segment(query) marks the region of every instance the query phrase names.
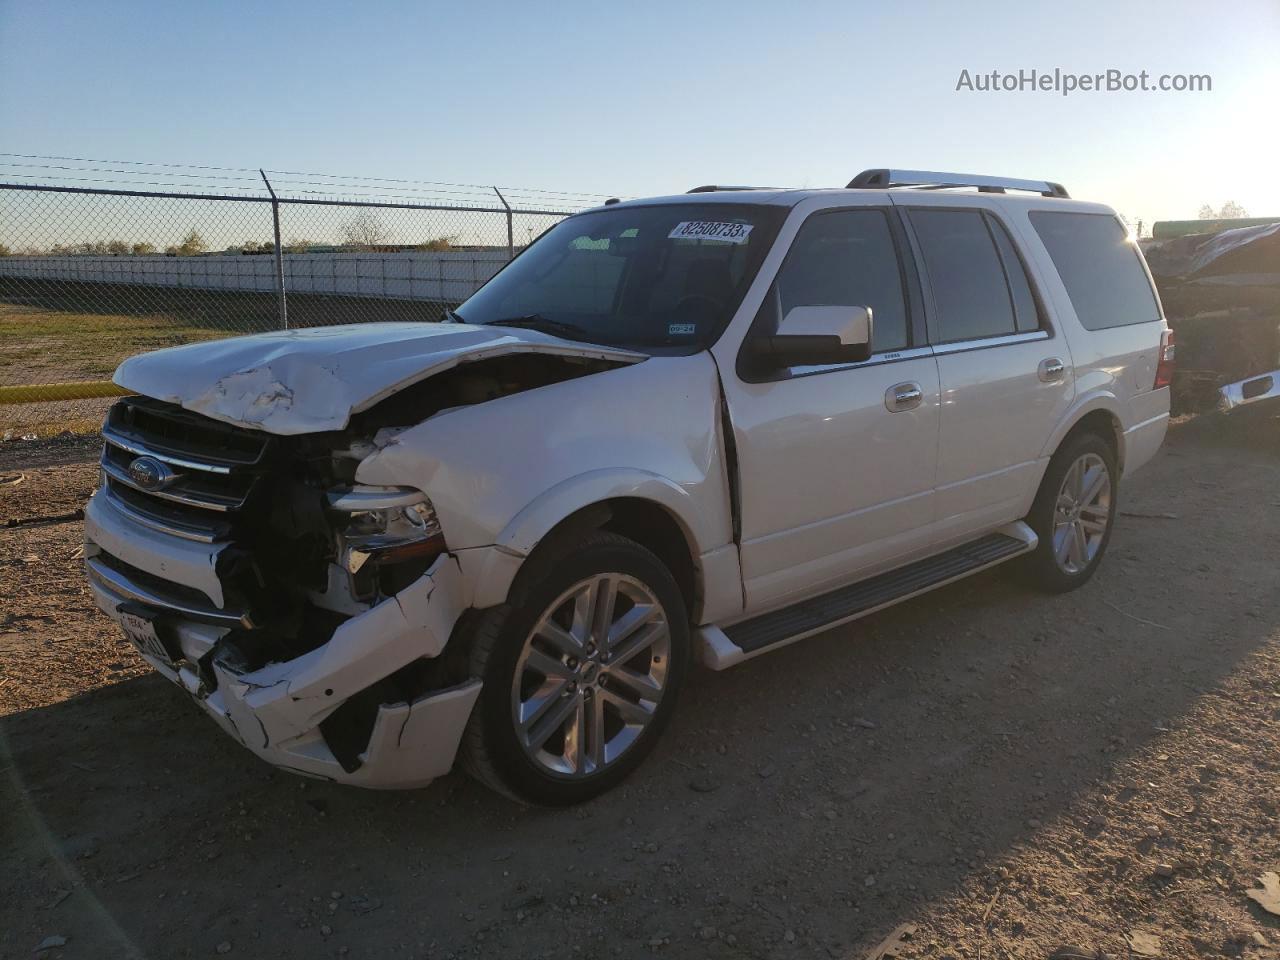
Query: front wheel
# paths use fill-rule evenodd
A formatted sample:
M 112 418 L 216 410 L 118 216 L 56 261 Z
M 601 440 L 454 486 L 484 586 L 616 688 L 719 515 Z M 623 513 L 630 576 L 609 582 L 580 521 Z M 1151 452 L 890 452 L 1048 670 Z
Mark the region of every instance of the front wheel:
M 514 584 L 508 603 L 473 615 L 470 625 L 471 671 L 485 683 L 462 744 L 464 766 L 481 781 L 522 801 L 553 805 L 581 802 L 613 787 L 639 765 L 668 721 L 687 668 L 690 646 L 688 622 L 682 596 L 668 569 L 650 552 L 632 541 L 608 532 L 595 532 L 569 551 L 533 558 Z
M 1027 558 L 1024 568 L 1035 586 L 1050 592 L 1063 592 L 1081 587 L 1095 573 L 1109 542 L 1116 512 L 1118 475 L 1115 455 L 1110 445 L 1095 433 L 1083 433 L 1069 440 L 1051 458 L 1027 521 L 1039 538 L 1039 545 Z

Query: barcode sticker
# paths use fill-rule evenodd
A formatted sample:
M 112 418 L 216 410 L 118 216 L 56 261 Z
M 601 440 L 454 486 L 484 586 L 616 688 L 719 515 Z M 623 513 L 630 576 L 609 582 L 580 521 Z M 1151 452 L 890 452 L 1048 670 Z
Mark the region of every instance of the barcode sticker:
M 754 225 L 739 223 L 703 221 L 688 221 L 677 224 L 668 235 L 668 239 L 689 239 L 710 240 L 738 244 L 745 244 Z

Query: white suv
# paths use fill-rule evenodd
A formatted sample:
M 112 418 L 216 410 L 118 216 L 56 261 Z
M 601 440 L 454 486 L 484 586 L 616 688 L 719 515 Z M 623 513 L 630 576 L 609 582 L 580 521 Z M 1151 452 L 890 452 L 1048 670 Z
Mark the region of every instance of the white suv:
M 125 361 L 115 381 L 136 394 L 117 403 L 104 426 L 103 481 L 86 510 L 86 569 L 96 599 L 156 669 L 185 688 L 227 731 L 268 762 L 300 773 L 370 787 L 419 786 L 447 772 L 458 758 L 486 783 L 529 802 L 578 802 L 617 783 L 642 761 L 668 720 L 692 659 L 718 670 L 1010 559 L 1047 590 L 1075 589 L 1096 572 L 1114 524 L 1119 482 L 1154 455 L 1167 429 L 1172 343 L 1141 255 L 1110 208 L 1071 200 L 1056 183 L 876 169 L 836 191 L 701 187 L 687 195 L 606 205 L 556 224 L 444 321 L 295 330 L 167 349 Z

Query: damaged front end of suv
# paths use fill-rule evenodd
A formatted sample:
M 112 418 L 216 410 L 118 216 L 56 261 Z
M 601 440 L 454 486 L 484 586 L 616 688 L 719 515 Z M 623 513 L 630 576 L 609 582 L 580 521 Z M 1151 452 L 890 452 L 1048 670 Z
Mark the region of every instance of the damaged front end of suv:
M 471 598 L 460 566 L 421 477 L 393 485 L 360 483 L 359 465 L 399 441 L 400 432 L 446 412 L 636 362 L 636 356 L 594 347 L 574 348 L 544 335 L 432 324 L 390 331 L 383 325 L 276 334 L 166 350 L 129 361 L 117 372 L 117 383 L 138 393 L 115 404 L 104 426 L 101 482 L 86 511 L 86 568 L 97 605 L 115 619 L 153 667 L 181 686 L 232 735 L 265 760 L 294 772 L 369 787 L 404 787 L 424 784 L 448 771 L 480 688 L 463 658 L 448 655 L 445 646 Z M 372 363 L 369 351 L 384 351 L 393 362 Z M 406 367 L 388 383 L 389 365 Z M 376 366 L 378 381 L 362 376 Z

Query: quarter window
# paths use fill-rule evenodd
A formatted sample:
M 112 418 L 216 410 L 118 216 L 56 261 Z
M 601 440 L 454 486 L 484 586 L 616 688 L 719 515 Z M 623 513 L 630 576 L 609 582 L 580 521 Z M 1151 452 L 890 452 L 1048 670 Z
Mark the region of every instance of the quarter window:
M 805 221 L 795 239 L 764 307 L 774 312 L 771 327 L 793 307 L 819 305 L 866 306 L 873 312 L 873 352 L 895 351 L 907 346 L 907 316 L 900 265 L 886 215 L 882 210 L 846 210 L 815 214 Z
M 1006 271 L 983 214 L 977 210 L 917 209 L 910 211 L 910 219 L 919 244 L 932 293 L 937 322 L 936 341 L 945 343 L 1014 334 L 1019 329 L 1014 308 L 1015 298 L 1006 279 Z M 1025 285 L 1026 279 L 1019 263 L 1017 272 Z
M 1120 223 L 1113 215 L 1048 211 L 1035 211 L 1030 214 L 1030 219 L 1056 267 L 1081 324 L 1087 329 L 1094 330 L 1160 320 L 1160 310 L 1138 252 Z
M 987 222 L 997 246 L 1005 272 L 1015 316 L 1017 332 L 1033 332 L 1041 327 L 1038 306 L 1023 264 L 1004 225 L 987 213 Z

